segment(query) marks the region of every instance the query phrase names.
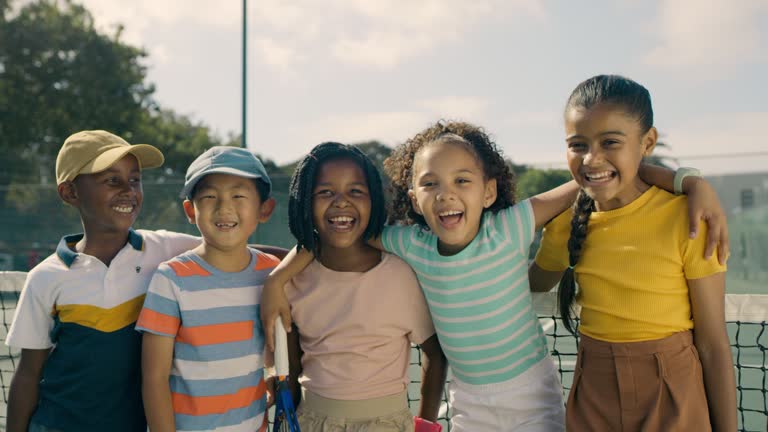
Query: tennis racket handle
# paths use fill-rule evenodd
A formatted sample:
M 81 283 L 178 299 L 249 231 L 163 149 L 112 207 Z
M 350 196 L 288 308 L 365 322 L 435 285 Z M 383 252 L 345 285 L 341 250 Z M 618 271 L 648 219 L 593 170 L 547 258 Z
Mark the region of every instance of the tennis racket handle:
M 415 432 L 442 432 L 442 427 L 439 423 L 433 422 L 423 419 L 419 417 L 414 417 Z
M 289 374 L 288 345 L 287 347 L 287 335 L 281 319 L 278 315 L 275 322 L 275 350 L 274 355 L 276 372 L 278 376 L 288 376 Z

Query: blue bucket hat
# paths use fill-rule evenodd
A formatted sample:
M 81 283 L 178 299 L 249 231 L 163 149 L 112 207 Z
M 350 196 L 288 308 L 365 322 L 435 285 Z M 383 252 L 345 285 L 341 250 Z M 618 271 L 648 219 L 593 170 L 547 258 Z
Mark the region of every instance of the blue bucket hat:
M 243 148 L 227 146 L 216 146 L 207 150 L 191 163 L 186 173 L 184 186 L 180 194 L 181 198 L 188 198 L 198 181 L 208 174 L 228 174 L 246 178 L 259 179 L 268 185 L 267 196 L 260 198 L 265 201 L 271 193 L 271 181 L 261 161 L 250 151 Z

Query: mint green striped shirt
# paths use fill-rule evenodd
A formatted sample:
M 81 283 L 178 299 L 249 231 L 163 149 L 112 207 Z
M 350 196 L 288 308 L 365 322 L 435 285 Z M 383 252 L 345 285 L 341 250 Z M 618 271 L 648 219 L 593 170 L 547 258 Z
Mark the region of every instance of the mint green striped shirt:
M 456 255 L 442 257 L 437 250 L 438 237 L 430 231 L 417 226 L 387 226 L 382 235 L 382 242 L 385 249 L 401 257 L 414 269 L 424 292 L 441 345 L 452 369 L 454 377 L 467 384 L 480 385 L 503 382 L 516 377 L 544 358 L 547 352 L 546 340 L 533 307 L 527 274 L 528 252 L 534 235 L 535 225 L 533 212 L 530 201 L 526 200 L 495 214 L 487 211 L 483 216 L 478 234 L 468 246 Z

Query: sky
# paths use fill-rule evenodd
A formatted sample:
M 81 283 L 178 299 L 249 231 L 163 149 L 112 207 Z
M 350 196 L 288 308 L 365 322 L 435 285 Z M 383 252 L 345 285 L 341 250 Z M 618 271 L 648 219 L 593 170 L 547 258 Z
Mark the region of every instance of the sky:
M 359 142 L 375 139 L 393 147 L 439 119 L 464 120 L 483 126 L 512 161 L 542 167 L 564 167 L 565 151 L 562 111 L 567 97 L 578 83 L 596 74 L 623 74 L 647 86 L 653 98 L 656 126 L 671 150 L 662 153 L 678 158 L 681 165 L 701 167 L 706 174 L 768 171 L 768 84 L 768 0 L 626 0 L 622 1 L 466 0 L 248 0 L 248 80 L 247 141 L 250 148 L 279 163 L 293 162 L 321 141 Z M 148 80 L 155 84 L 158 103 L 207 125 L 222 137 L 241 130 L 242 1 L 234 0 L 82 0 L 94 16 L 97 27 L 112 32 L 118 23 L 124 25 L 123 40 L 147 49 Z

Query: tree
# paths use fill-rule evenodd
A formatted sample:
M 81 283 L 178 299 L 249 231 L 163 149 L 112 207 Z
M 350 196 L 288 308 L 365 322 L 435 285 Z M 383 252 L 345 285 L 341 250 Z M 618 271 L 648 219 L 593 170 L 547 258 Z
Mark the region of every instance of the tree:
M 566 170 L 541 170 L 529 168 L 518 178 L 517 185 L 517 199 L 521 200 L 564 184 L 572 179 L 570 172 Z
M 0 186 L 22 178 L 25 182 L 51 182 L 55 157 L 63 140 L 73 132 L 84 129 L 107 129 L 131 141 L 148 108 L 154 104 L 151 96 L 155 87 L 145 82 L 146 68 L 142 63 L 147 53 L 120 40 L 121 27 L 109 36 L 97 32 L 91 15 L 84 7 L 67 0 L 59 1 L 42 0 L 22 6 L 17 16 L 8 20 L 5 12 L 0 29 L 0 136 L 0 149 L 7 168 L 0 176 Z M 1 6 L 8 10 L 9 2 L 4 0 Z

